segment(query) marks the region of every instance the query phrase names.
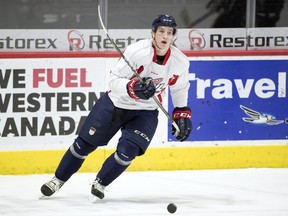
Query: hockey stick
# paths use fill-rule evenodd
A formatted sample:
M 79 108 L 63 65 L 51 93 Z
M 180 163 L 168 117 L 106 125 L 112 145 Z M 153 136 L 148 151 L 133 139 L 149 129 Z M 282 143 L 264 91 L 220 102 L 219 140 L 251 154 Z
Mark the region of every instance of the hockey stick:
M 128 60 L 126 58 L 122 52 L 116 44 L 110 37 L 108 34 L 108 32 L 103 23 L 100 10 L 100 3 L 98 6 L 98 13 L 100 22 L 103 29 L 107 37 L 117 51 L 120 55 L 122 58 L 130 68 L 134 74 L 140 82 L 143 82 L 143 80 L 137 72 L 130 64 Z M 178 126 L 174 120 L 173 120 L 169 114 L 162 105 L 156 97 L 154 94 L 152 98 L 165 115 L 171 122 L 174 127 L 175 127 L 176 131 L 174 135 L 177 136 L 180 132 L 180 130 Z

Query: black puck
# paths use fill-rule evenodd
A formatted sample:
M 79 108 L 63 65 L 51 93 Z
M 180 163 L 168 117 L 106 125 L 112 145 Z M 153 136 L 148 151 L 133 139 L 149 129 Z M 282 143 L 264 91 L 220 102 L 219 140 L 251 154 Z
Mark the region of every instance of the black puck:
M 177 207 L 174 203 L 170 203 L 167 207 L 168 212 L 171 213 L 175 213 L 177 209 Z

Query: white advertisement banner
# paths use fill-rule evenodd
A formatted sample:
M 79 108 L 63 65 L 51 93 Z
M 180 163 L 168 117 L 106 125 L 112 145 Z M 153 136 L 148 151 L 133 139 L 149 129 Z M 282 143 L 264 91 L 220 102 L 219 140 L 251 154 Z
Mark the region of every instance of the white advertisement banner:
M 0 98 L 0 150 L 53 149 L 65 149 L 72 144 L 77 135 L 82 124 L 86 118 L 93 105 L 103 93 L 109 89 L 106 83 L 106 77 L 112 67 L 119 58 L 62 58 L 48 59 L 40 58 L 38 59 L 10 59 L 0 60 L 0 87 L 1 91 Z M 153 146 L 163 146 L 165 141 L 167 146 L 167 118 L 163 113 L 159 112 L 159 126 L 153 140 Z M 110 142 L 109 147 L 116 146 L 120 131 Z M 163 105 L 167 108 L 167 100 Z
M 251 29 L 241 28 L 217 29 L 178 29 L 177 37 L 174 44 L 181 50 L 247 50 L 288 49 L 288 28 L 284 28 L 255 28 Z M 48 30 L 11 30 L 5 29 L 0 31 L 0 51 L 5 52 L 29 52 L 42 51 L 53 52 L 57 51 L 61 52 L 72 51 L 70 52 L 81 51 L 116 51 L 111 43 L 107 38 L 103 30 L 56 30 L 52 29 Z M 108 31 L 110 36 L 122 51 L 130 44 L 142 39 L 151 37 L 151 29 L 134 29 L 132 30 L 112 29 Z
M 21 59 L 13 60 L 7 59 L 1 62 L 1 91 L 0 110 L 1 114 L 0 121 L 0 145 L 8 147 L 15 144 L 18 145 L 33 144 L 37 148 L 35 143 L 42 144 L 57 145 L 63 143 L 71 142 L 72 139 L 79 130 L 78 125 L 84 121 L 89 111 L 102 92 L 106 91 L 105 83 L 106 65 L 107 61 L 101 58 L 89 59 L 78 60 L 72 59 L 37 59 L 37 61 L 30 59 Z M 110 69 L 112 58 L 108 64 Z

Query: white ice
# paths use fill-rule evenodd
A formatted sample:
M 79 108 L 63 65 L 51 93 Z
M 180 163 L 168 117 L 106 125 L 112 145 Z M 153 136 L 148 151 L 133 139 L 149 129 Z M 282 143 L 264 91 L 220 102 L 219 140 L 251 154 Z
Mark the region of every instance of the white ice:
M 288 169 L 232 169 L 230 170 L 203 170 L 181 171 L 145 172 L 126 172 L 106 188 L 105 198 L 94 203 L 89 200 L 90 184 L 94 179 L 96 173 L 76 173 L 58 192 L 48 199 L 38 200 L 41 194 L 40 189 L 41 185 L 51 178 L 52 174 L 38 175 L 28 175 L 20 176 L 0 175 L 0 216 L 12 216 L 16 215 L 39 216 L 84 216 L 88 215 L 103 216 L 149 216 L 161 216 L 170 215 L 165 207 L 170 203 L 174 203 L 178 206 L 175 216 L 271 216 L 288 216 Z

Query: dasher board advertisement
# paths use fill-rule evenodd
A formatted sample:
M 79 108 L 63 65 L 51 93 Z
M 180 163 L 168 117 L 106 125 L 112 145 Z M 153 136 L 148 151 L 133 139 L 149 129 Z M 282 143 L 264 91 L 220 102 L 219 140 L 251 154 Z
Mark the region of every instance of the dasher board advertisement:
M 0 51 L 5 52 L 68 52 L 91 51 L 115 51 L 113 44 L 109 40 L 102 29 L 86 30 L 88 29 L 54 29 L 44 30 L 22 29 L 0 29 Z M 210 28 L 204 29 L 178 29 L 174 44 L 181 50 L 231 50 L 253 50 L 288 49 L 288 27 L 281 28 L 255 28 L 251 29 L 241 28 L 215 29 Z M 147 38 L 151 38 L 151 29 L 108 29 L 110 36 L 121 50 L 125 50 L 127 46 L 139 40 Z
M 207 60 L 190 60 L 190 77 L 189 104 L 192 109 L 192 114 L 193 130 L 188 141 L 215 141 L 248 140 L 288 140 L 288 111 L 287 88 L 287 81 L 288 59 L 273 59 L 266 57 L 269 59 L 243 59 L 239 58 L 234 60 L 229 59 Z M 173 107 L 169 99 L 169 110 L 172 111 Z M 169 140 L 176 140 L 169 132 Z

